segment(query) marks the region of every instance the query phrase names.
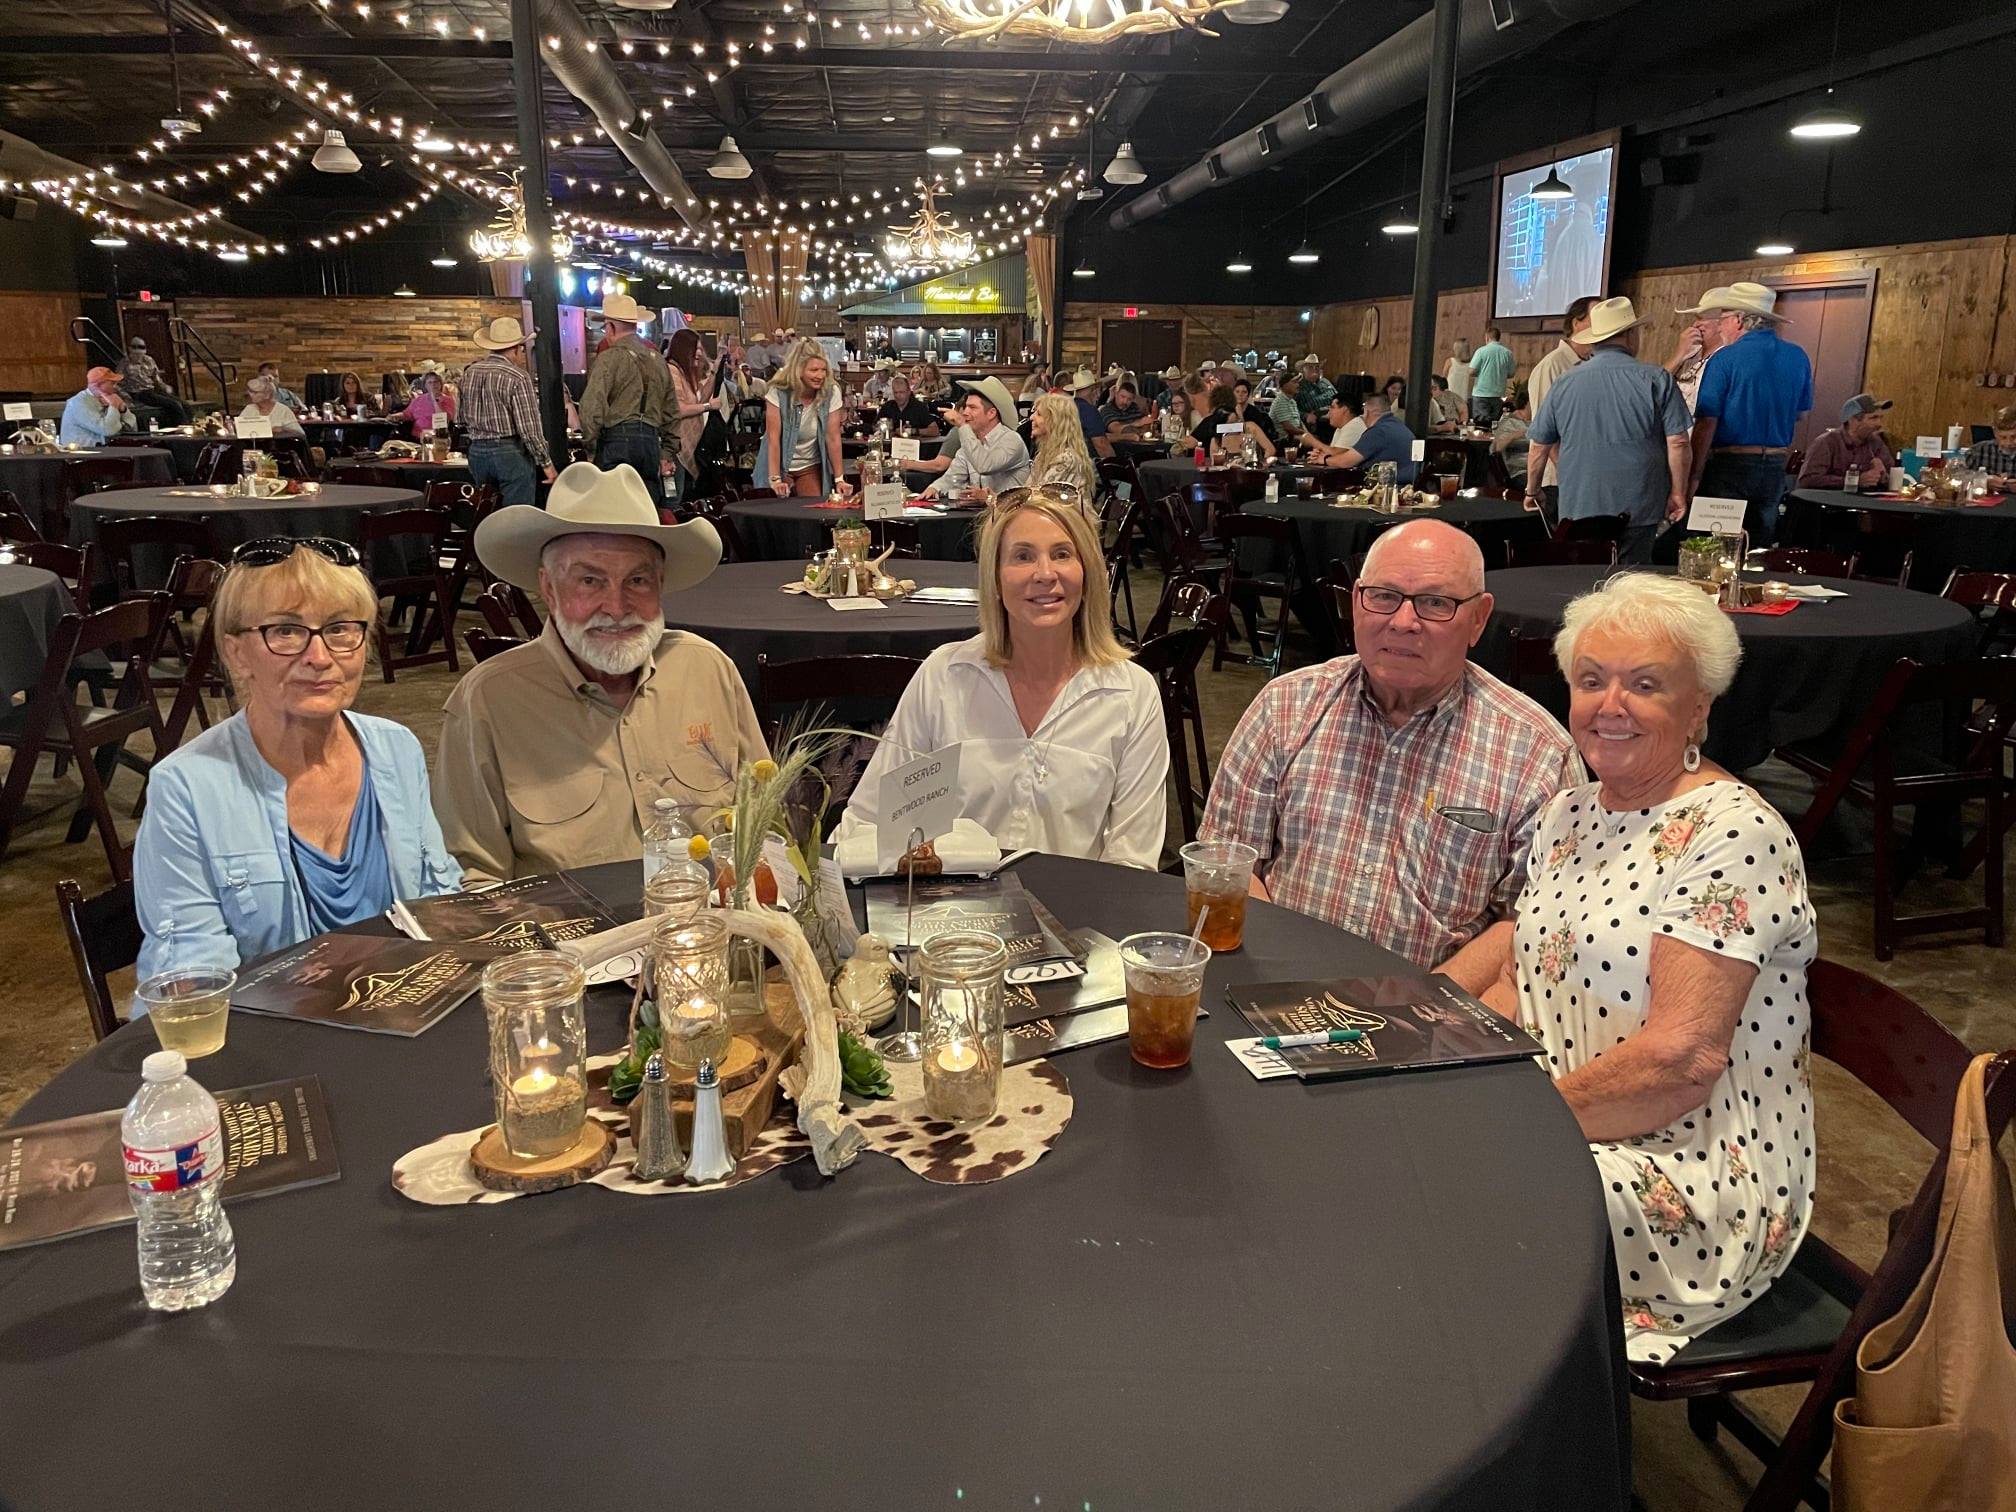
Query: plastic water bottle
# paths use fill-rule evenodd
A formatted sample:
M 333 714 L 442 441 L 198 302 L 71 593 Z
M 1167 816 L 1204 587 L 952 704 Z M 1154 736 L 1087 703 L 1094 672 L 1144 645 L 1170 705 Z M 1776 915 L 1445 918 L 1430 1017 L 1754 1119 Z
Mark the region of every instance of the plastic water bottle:
M 143 1061 L 143 1083 L 122 1119 L 122 1139 L 129 1192 L 138 1219 L 138 1258 L 142 1290 L 149 1308 L 172 1311 L 204 1306 L 224 1295 L 235 1278 L 235 1241 L 221 1201 L 225 1159 L 218 1106 L 208 1091 L 187 1075 L 187 1062 L 179 1051 L 157 1051 Z
M 1280 496 L 1280 480 L 1278 474 L 1269 471 L 1264 487 L 1264 502 L 1270 505 L 1278 503 Z
M 691 829 L 680 815 L 678 800 L 670 798 L 654 799 L 654 816 L 643 837 L 643 880 L 646 885 L 669 862 L 686 859 L 691 836 Z
M 251 448 L 246 448 L 241 451 L 241 468 L 240 495 L 244 497 L 253 497 L 257 494 L 256 477 L 258 462 L 257 454 Z

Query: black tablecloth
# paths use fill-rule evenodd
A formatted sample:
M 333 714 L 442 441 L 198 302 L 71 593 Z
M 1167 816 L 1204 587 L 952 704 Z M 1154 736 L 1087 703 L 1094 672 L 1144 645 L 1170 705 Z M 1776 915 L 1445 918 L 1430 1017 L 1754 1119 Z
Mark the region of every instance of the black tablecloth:
M 221 555 L 243 542 L 269 536 L 327 536 L 355 542 L 362 514 L 417 505 L 420 496 L 412 490 L 327 485 L 317 494 L 254 500 L 184 491 L 125 490 L 76 502 L 70 512 L 72 545 L 95 539 L 99 520 L 111 516 L 162 515 L 198 515 L 206 517 Z M 171 563 L 174 552 L 140 552 L 135 565 L 141 585 L 160 583 Z M 426 551 L 421 548 L 401 554 L 399 562 L 367 562 L 367 567 L 380 574 L 425 571 Z M 110 583 L 109 566 L 101 561 L 100 583 Z
M 1789 544 L 1815 545 L 1843 551 L 1859 551 L 1874 564 L 1885 565 L 1901 559 L 1903 545 L 1913 552 L 1909 586 L 1931 593 L 1939 593 L 1953 569 L 1963 567 L 2005 572 L 2016 571 L 2016 498 L 1994 506 L 1930 505 L 1833 490 L 1801 489 L 1788 494 L 1779 538 Z M 1902 537 L 1902 546 L 1882 537 Z
M 13 494 L 27 517 L 39 526 L 76 491 L 67 475 L 76 462 L 115 459 L 129 464 L 126 478 L 172 483 L 175 479 L 174 460 L 168 451 L 154 447 L 120 446 L 54 454 L 0 455 L 0 489 Z
M 1783 616 L 1732 615 L 1744 652 L 1734 684 L 1712 707 L 1706 753 L 1730 770 L 1743 770 L 1765 759 L 1776 746 L 1843 735 L 1862 717 L 1877 686 L 1898 657 L 1909 656 L 1929 665 L 1964 659 L 1972 653 L 1975 632 L 1966 611 L 1935 596 L 1874 583 L 1773 574 L 1790 583 L 1817 583 L 1849 592 L 1849 598 L 1803 604 Z M 1524 635 L 1553 635 L 1567 601 L 1613 570 L 1573 565 L 1488 573 L 1486 584 L 1496 601 L 1493 615 L 1471 656 L 1500 677 L 1509 676 L 1511 629 Z
M 207 434 L 169 432 L 147 434 L 144 447 L 166 451 L 172 460 L 172 479 L 186 482 L 194 480 L 196 467 L 204 448 L 217 439 Z M 125 449 L 129 443 L 114 441 L 107 445 Z M 144 444 L 136 440 L 130 445 L 137 446 Z
M 1270 474 L 1278 478 L 1283 494 L 1293 494 L 1298 479 L 1338 474 L 1342 470 L 1330 465 L 1298 466 L 1274 466 L 1259 470 L 1236 468 L 1211 469 L 1208 477 L 1230 483 L 1233 497 L 1243 502 L 1261 500 L 1264 496 L 1266 480 Z M 1201 475 L 1188 455 L 1136 463 L 1136 474 L 1147 497 L 1154 499 L 1184 490 Z
M 138 1297 L 132 1233 L 114 1230 L 0 1257 L 0 1504 L 53 1512 L 107 1507 L 477 1508 L 530 1512 L 677 1481 L 690 1505 L 768 1508 L 1084 1507 L 1160 1512 L 1197 1508 L 1622 1509 L 1630 1484 L 1617 1294 L 1597 1173 L 1565 1104 L 1530 1062 L 1310 1086 L 1254 1082 L 1220 1043 L 1243 1030 L 1219 991 L 1226 983 L 1389 969 L 1384 952 L 1302 916 L 1255 902 L 1243 952 L 1214 962 L 1193 1066 L 1175 1074 L 1136 1069 L 1120 1040 L 1058 1057 L 1076 1100 L 1072 1124 L 1038 1165 L 992 1186 L 934 1186 L 873 1152 L 828 1182 L 806 1160 L 723 1194 L 636 1199 L 590 1187 L 497 1205 L 421 1208 L 389 1189 L 391 1162 L 420 1143 L 490 1118 L 481 1005 L 472 1001 L 414 1041 L 235 1014 L 226 1049 L 197 1066 L 202 1081 L 230 1087 L 312 1070 L 322 1078 L 345 1173 L 339 1183 L 232 1205 L 239 1276 L 222 1301 L 190 1317 L 150 1317 Z M 1037 856 L 1019 874 L 1065 922 L 1121 935 L 1183 923 L 1181 879 Z M 131 1098 L 152 1032 L 122 1029 L 29 1102 L 24 1122 L 116 1106 Z M 201 1475 L 166 1471 L 159 1433 L 109 1430 L 106 1404 L 186 1403 L 199 1392 L 229 1450 Z M 602 989 L 589 1010 L 593 1048 L 616 1046 L 628 993 Z M 607 897 L 634 905 L 639 871 L 633 862 L 582 874 Z
M 866 454 L 871 442 L 865 438 L 843 437 L 842 444 L 843 461 L 857 461 Z M 931 459 L 937 456 L 943 444 L 944 437 L 918 437 L 921 459 Z
M 412 421 L 402 418 L 353 419 L 332 421 L 301 418 L 302 427 L 309 444 L 321 447 L 332 456 L 340 450 L 345 452 L 361 448 L 374 449 L 388 439 L 412 440 Z
M 460 483 L 473 481 L 468 460 L 441 462 L 431 460 L 398 461 L 363 458 L 347 458 L 330 461 L 324 476 L 333 484 L 355 483 L 360 472 L 369 469 L 382 469 L 398 479 L 400 486 L 423 492 L 432 483 L 443 480 Z
M 846 513 L 859 513 L 858 504 L 848 511 L 813 506 L 818 502 L 792 498 L 737 501 L 726 506 L 751 554 L 759 560 L 804 562 L 812 551 L 830 548 L 832 528 Z M 972 510 L 948 513 L 903 517 L 919 527 L 921 548 L 926 559 L 946 561 L 971 561 L 975 554 L 975 536 L 980 515 Z
M 701 584 L 673 596 L 667 616 L 668 627 L 693 631 L 715 644 L 734 661 L 754 699 L 757 689 L 757 655 L 766 654 L 773 660 L 879 652 L 922 658 L 944 642 L 968 638 L 978 632 L 977 606 L 932 606 L 895 602 L 880 610 L 836 611 L 821 599 L 778 591 L 795 575 L 796 563 L 765 561 L 724 565 Z M 895 575 L 914 579 L 922 586 L 975 586 L 976 568 L 972 563 L 891 560 L 887 565 Z
M 61 617 L 76 608 L 68 588 L 51 572 L 19 564 L 0 564 L 0 711 L 6 711 L 14 694 L 34 689 L 42 674 L 51 637 Z

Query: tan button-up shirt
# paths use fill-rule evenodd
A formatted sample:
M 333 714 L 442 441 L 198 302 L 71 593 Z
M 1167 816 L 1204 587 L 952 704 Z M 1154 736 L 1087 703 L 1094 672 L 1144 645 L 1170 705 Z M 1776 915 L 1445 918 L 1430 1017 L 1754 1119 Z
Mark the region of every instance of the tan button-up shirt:
M 463 864 L 465 882 L 496 880 L 642 857 L 642 835 L 655 799 L 668 796 L 686 804 L 727 806 L 741 764 L 769 755 L 749 697 L 734 666 L 718 648 L 692 633 L 669 630 L 624 707 L 579 669 L 550 621 L 538 641 L 494 657 L 466 674 L 448 698 L 432 800 L 448 847 Z

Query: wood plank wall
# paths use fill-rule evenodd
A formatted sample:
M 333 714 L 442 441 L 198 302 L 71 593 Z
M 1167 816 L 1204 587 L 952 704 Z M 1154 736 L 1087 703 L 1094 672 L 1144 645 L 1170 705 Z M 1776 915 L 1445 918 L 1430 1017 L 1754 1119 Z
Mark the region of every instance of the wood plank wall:
M 1309 349 L 1313 326 L 1299 321 L 1301 305 L 1192 304 L 1136 306 L 1140 318 L 1183 321 L 1183 365 L 1186 370 L 1233 352 L 1279 350 L 1297 358 Z M 1062 364 L 1067 367 L 1090 366 L 1097 370 L 1103 367 L 1099 347 L 1101 320 L 1124 318 L 1125 303 L 1073 302 L 1065 305 L 1061 341 Z
M 1648 270 L 1622 279 L 1620 289 L 1648 319 L 1641 338 L 1640 354 L 1663 361 L 1689 318 L 1675 313 L 1713 285 L 1758 277 L 1874 271 L 1877 277 L 1864 379 L 1869 390 L 1896 403 L 1887 427 L 1892 439 L 1943 432 L 1952 423 L 1986 423 L 1996 408 L 2016 401 L 2010 374 L 2016 374 L 2016 237 L 2006 236 L 1838 251 L 1815 255 Z M 1377 380 L 1406 370 L 1409 345 L 1410 300 L 1400 297 L 1320 307 L 1315 316 L 1316 347 L 1331 371 L 1372 372 Z M 1446 291 L 1438 298 L 1437 351 L 1444 358 L 1454 337 L 1482 338 L 1486 290 L 1475 287 Z M 1509 337 L 1522 373 L 1559 338 L 1551 335 Z M 1361 344 L 1361 321 L 1368 305 L 1379 311 L 1378 341 Z
M 308 372 L 358 370 L 375 389 L 375 375 L 394 369 L 408 370 L 429 357 L 456 369 L 481 355 L 470 334 L 496 317 L 509 316 L 530 324 L 529 306 L 517 299 L 419 296 L 415 298 L 178 298 L 172 310 L 191 323 L 224 360 L 236 363 L 241 379 L 250 376 L 262 360 L 277 362 L 283 382 L 298 390 L 303 376 Z
M 0 292 L 0 378 L 0 391 L 30 393 L 40 397 L 67 396 L 81 390 L 87 364 L 82 348 L 69 338 L 69 322 L 81 312 L 79 295 L 72 293 Z

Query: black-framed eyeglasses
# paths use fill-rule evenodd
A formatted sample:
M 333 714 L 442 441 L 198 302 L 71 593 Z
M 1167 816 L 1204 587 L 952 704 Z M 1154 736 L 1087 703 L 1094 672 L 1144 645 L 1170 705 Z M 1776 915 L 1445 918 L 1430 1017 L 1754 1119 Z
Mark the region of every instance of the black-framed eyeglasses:
M 1360 607 L 1371 613 L 1387 616 L 1397 613 L 1403 603 L 1411 603 L 1417 617 L 1424 621 L 1440 623 L 1452 620 L 1461 606 L 1482 596 L 1481 592 L 1459 598 L 1441 594 L 1408 594 L 1388 587 L 1359 584 L 1356 590 L 1356 599 Z
M 316 628 L 289 621 L 249 627 L 258 634 L 269 653 L 282 656 L 298 656 L 305 652 L 311 640 L 319 636 L 332 654 L 354 653 L 364 645 L 369 629 L 368 621 L 340 619 Z
M 355 568 L 361 565 L 361 556 L 351 543 L 328 537 L 266 537 L 242 543 L 231 552 L 230 563 L 251 566 L 275 565 L 291 557 L 297 548 L 307 547 L 339 567 Z

